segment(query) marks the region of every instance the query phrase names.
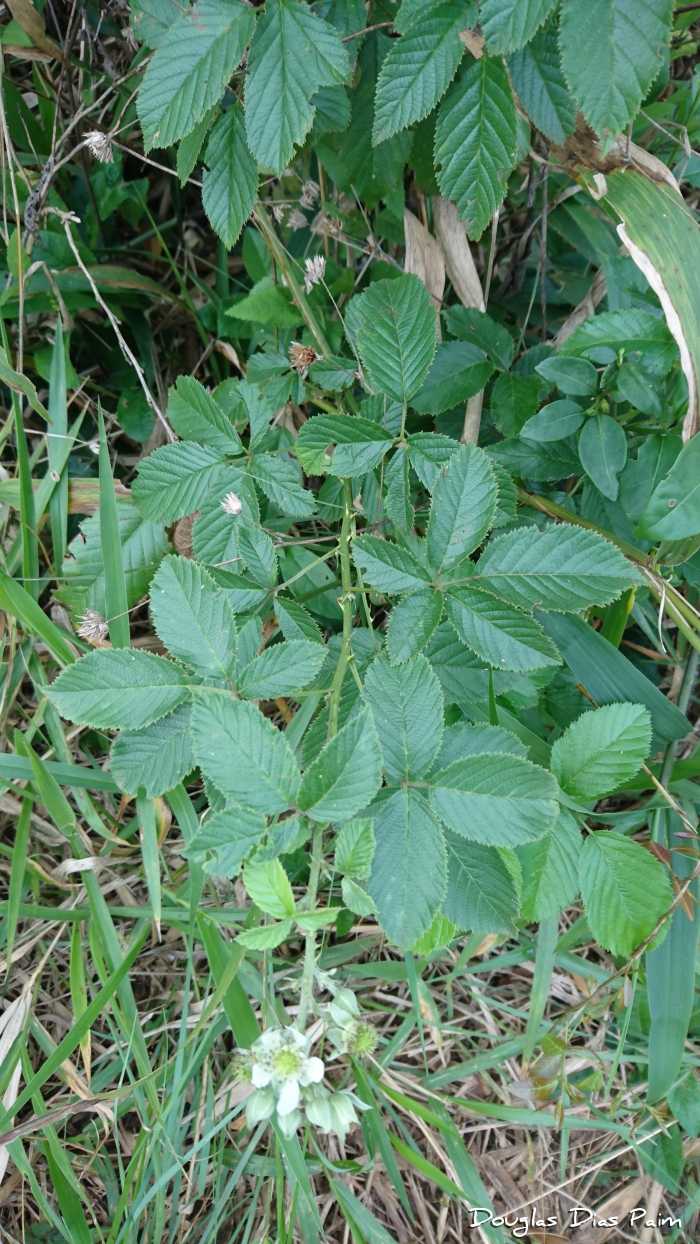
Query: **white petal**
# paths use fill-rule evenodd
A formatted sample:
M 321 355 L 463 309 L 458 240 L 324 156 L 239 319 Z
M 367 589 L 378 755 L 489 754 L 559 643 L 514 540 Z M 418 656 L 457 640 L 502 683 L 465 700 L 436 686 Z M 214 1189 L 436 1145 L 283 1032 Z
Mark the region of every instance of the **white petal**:
M 296 1110 L 299 1104 L 300 1097 L 299 1082 L 295 1079 L 289 1079 L 284 1082 L 277 1103 L 277 1110 L 278 1116 L 282 1116 L 287 1115 Z
M 273 1077 L 271 1071 L 268 1067 L 255 1063 L 252 1067 L 251 1078 L 253 1085 L 257 1088 L 263 1088 L 270 1084 Z
M 304 1071 L 304 1078 L 309 1083 L 320 1083 L 323 1079 L 325 1072 L 325 1067 L 323 1062 L 320 1058 L 314 1057 L 307 1059 Z

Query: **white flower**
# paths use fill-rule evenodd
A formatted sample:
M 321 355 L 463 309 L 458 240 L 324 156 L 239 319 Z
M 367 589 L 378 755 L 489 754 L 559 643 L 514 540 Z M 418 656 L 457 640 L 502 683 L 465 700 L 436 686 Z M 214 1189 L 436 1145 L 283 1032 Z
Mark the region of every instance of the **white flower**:
M 243 508 L 241 499 L 234 492 L 228 492 L 220 504 L 224 512 L 232 516 L 237 516 L 241 514 Z
M 92 155 L 101 162 L 111 162 L 113 159 L 113 149 L 111 137 L 107 134 L 96 130 L 85 134 L 85 141 Z
M 295 1028 L 269 1028 L 253 1045 L 250 1050 L 252 1084 L 259 1090 L 271 1089 L 275 1097 L 278 1119 L 298 1111 L 301 1096 L 300 1089 L 323 1081 L 325 1070 L 323 1060 L 308 1055 L 309 1040 Z
M 99 613 L 95 609 L 88 608 L 85 613 L 78 620 L 82 623 L 78 629 L 77 634 L 92 644 L 99 644 L 105 639 L 108 633 L 108 625 Z
M 306 272 L 305 273 L 305 290 L 307 294 L 310 293 L 314 286 L 323 280 L 325 273 L 326 261 L 323 255 L 318 254 L 312 258 L 307 257 L 305 261 Z

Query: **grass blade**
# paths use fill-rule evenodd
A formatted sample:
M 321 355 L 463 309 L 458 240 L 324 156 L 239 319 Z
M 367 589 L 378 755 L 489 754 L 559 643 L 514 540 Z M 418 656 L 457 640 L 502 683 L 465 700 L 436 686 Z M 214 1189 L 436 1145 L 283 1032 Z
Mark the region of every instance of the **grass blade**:
M 239 945 L 230 946 L 225 943 L 218 929 L 200 913 L 197 918 L 199 933 L 204 944 L 213 977 L 217 988 L 225 978 L 230 980 L 222 1000 L 222 1005 L 237 1044 L 242 1049 L 248 1049 L 260 1034 L 260 1028 L 251 1004 L 236 974 L 245 956 L 245 948 Z
M 26 795 L 23 800 L 20 814 L 17 823 L 12 855 L 7 913 L 7 935 L 6 950 L 7 972 L 10 971 L 12 950 L 19 916 L 21 898 L 25 872 L 33 799 Z
M 105 577 L 105 607 L 110 639 L 115 648 L 130 647 L 130 632 L 126 588 L 113 477 L 101 407 L 98 416 L 99 423 L 100 535 Z
M 76 1021 L 81 1019 L 88 1006 L 86 981 L 83 954 L 83 944 L 80 925 L 77 921 L 73 927 L 71 934 L 69 973 L 71 996 L 73 1010 Z M 86 1078 L 89 1085 L 91 1077 L 91 1034 L 89 1030 L 80 1040 L 81 1054 L 86 1073 Z
M 137 817 L 139 822 L 143 862 L 149 896 L 154 915 L 153 916 L 158 939 L 160 942 L 161 902 L 160 859 L 154 801 L 147 798 L 137 797 L 136 802 Z
M 51 528 L 53 541 L 54 570 L 60 576 L 67 541 L 68 495 L 68 477 L 66 464 L 59 465 L 59 454 L 62 442 L 68 438 L 67 406 L 66 361 L 62 322 L 60 313 L 57 318 L 50 373 L 48 408 L 52 423 L 51 429 L 47 434 L 49 471 L 60 475 L 51 496 L 50 505 Z
M 538 1038 L 540 1026 L 547 1000 L 554 963 L 554 957 L 558 936 L 558 916 L 554 916 L 540 922 L 538 934 L 534 976 L 529 1008 L 527 1027 L 523 1047 L 523 1061 L 529 1062 Z
M 60 665 L 64 666 L 72 663 L 76 660 L 77 652 L 65 635 L 49 618 L 31 595 L 8 575 L 0 571 L 0 608 L 18 619 L 29 634 L 34 633 L 40 637 Z

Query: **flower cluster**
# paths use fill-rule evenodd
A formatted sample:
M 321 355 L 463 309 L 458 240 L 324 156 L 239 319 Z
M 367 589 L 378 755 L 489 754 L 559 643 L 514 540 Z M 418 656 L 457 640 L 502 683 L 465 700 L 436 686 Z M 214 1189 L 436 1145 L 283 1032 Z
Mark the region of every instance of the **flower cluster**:
M 277 1125 L 287 1138 L 291 1137 L 303 1122 L 303 1111 L 308 1120 L 325 1133 L 335 1132 L 343 1141 L 350 1126 L 358 1121 L 356 1110 L 366 1108 L 351 1091 L 332 1092 L 322 1085 L 325 1069 L 322 1059 L 309 1055 L 310 1037 L 292 1027 L 267 1029 L 248 1050 L 238 1055 L 237 1070 L 239 1078 L 253 1084 L 253 1090 L 246 1102 L 246 1117 L 249 1128 L 276 1115 Z
M 374 1025 L 362 1016 L 355 994 L 351 990 L 342 989 L 335 992 L 334 998 L 328 1005 L 328 1010 L 335 1026 L 330 1028 L 328 1032 L 329 1039 L 338 1052 L 356 1058 L 365 1057 L 373 1053 L 377 1043 L 377 1034 Z

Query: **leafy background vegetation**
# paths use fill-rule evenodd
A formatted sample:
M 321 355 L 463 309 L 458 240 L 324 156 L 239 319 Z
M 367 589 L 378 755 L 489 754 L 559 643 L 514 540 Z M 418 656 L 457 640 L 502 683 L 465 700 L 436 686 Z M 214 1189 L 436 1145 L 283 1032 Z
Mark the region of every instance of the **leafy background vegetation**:
M 4 1009 L 0 1017 L 0 1224 L 9 1241 L 363 1241 L 653 1238 L 694 1239 L 700 1212 L 697 957 L 697 677 L 700 576 L 697 51 L 700 7 L 663 0 L 376 0 L 75 4 L 8 0 L 2 26 L 2 443 L 0 604 L 4 612 L 0 754 Z M 611 1223 L 592 1228 L 576 1204 Z

